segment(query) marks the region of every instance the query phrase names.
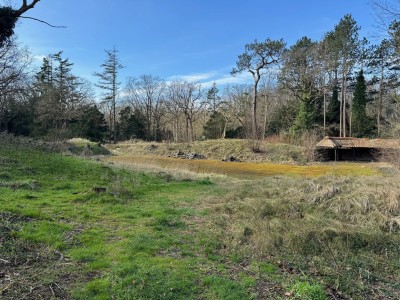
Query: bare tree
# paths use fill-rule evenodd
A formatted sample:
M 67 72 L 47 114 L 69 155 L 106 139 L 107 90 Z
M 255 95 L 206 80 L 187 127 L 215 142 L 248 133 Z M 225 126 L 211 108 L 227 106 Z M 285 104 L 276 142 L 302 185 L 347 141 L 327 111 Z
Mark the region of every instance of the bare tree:
M 397 53 L 400 53 L 400 0 L 390 0 L 392 1 L 384 0 L 371 0 L 370 3 L 375 12 L 375 16 L 379 33 L 378 32 L 378 37 L 381 41 L 382 36 L 386 39 L 394 42 L 395 49 Z
M 184 116 L 185 124 L 185 139 L 188 141 L 193 141 L 195 137 L 194 134 L 194 127 L 193 125 L 197 118 L 198 112 L 202 109 L 202 105 L 201 101 L 203 94 L 201 87 L 199 84 L 182 81 L 176 81 L 169 84 L 169 109 L 171 112 L 171 108 L 175 113 L 176 118 L 176 122 L 177 127 L 178 125 L 179 112 Z
M 0 131 L 2 130 L 11 131 L 10 124 L 17 118 L 23 119 L 21 114 L 24 110 L 28 103 L 26 95 L 26 91 L 28 87 L 28 75 L 27 70 L 32 61 L 30 54 L 26 48 L 20 48 L 16 43 L 14 39 L 9 39 L 0 50 Z
M 276 86 L 277 74 L 268 74 L 261 83 L 262 86 L 261 91 L 261 95 L 263 98 L 263 111 L 262 115 L 263 121 L 262 134 L 262 138 L 265 139 L 266 135 L 266 131 L 268 126 L 269 120 L 277 104 L 276 93 L 275 94 Z
M 261 78 L 265 73 L 265 71 L 273 65 L 278 63 L 285 47 L 283 39 L 274 41 L 268 38 L 263 42 L 259 42 L 256 40 L 252 43 L 245 45 L 245 52 L 238 57 L 236 64 L 236 68 L 233 69 L 231 73 L 233 76 L 244 71 L 248 71 L 253 77 L 254 82 L 253 97 L 252 131 L 252 137 L 254 140 L 259 139 L 257 119 L 257 98 L 258 84 Z
M 18 82 L 25 73 L 28 66 L 31 64 L 32 60 L 30 54 L 27 49 L 18 47 L 14 38 L 6 42 L 2 48 L 0 48 L 0 96 L 6 94 L 15 92 L 15 82 Z
M 128 102 L 133 106 L 141 110 L 146 118 L 146 124 L 147 138 L 150 140 L 161 140 L 161 120 L 165 112 L 164 105 L 165 100 L 166 84 L 162 79 L 156 76 L 148 75 L 142 75 L 137 79 L 132 77 L 128 79 L 128 83 L 126 89 Z
M 389 1 L 385 0 L 372 0 L 371 4 L 376 13 L 378 20 L 379 25 L 386 31 L 388 24 L 390 23 L 395 19 L 399 19 L 400 17 L 400 0 L 393 0 Z
M 252 87 L 247 85 L 235 85 L 231 86 L 229 85 L 224 88 L 222 99 L 223 99 L 222 111 L 226 119 L 227 125 L 235 129 L 240 127 L 246 130 L 251 128 L 251 124 L 248 124 L 248 120 L 251 119 L 249 115 L 251 104 L 250 96 Z
M 168 84 L 167 88 L 166 103 L 166 109 L 168 113 L 169 120 L 168 121 L 172 126 L 173 138 L 175 142 L 178 142 L 180 137 L 180 123 L 181 111 L 179 105 L 178 107 L 179 99 L 179 85 L 177 82 L 173 82 L 169 84 Z

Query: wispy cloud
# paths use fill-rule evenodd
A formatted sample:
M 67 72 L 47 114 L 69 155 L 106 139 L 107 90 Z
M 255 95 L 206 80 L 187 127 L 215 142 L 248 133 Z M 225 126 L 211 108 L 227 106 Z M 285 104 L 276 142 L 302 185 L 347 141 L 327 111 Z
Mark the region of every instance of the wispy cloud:
M 210 79 L 216 76 L 217 74 L 216 72 L 212 71 L 211 72 L 199 73 L 192 74 L 186 75 L 175 75 L 168 78 L 168 81 L 182 80 L 190 82 L 202 82 L 202 81 Z
M 234 77 L 226 71 L 230 68 L 225 68 L 227 69 L 216 71 L 211 71 L 202 73 L 198 73 L 185 75 L 178 75 L 172 76 L 167 79 L 167 83 L 176 80 L 184 80 L 189 82 L 193 82 L 200 83 L 204 88 L 211 87 L 215 82 L 219 86 L 230 84 L 246 84 L 252 82 L 252 78 L 249 73 L 245 72 L 239 74 Z
M 247 84 L 252 82 L 252 78 L 250 74 L 246 72 L 243 72 L 233 77 L 232 75 L 221 75 L 217 78 L 213 80 L 204 82 L 201 84 L 205 87 L 211 86 L 214 82 L 219 86 L 221 86 L 229 84 Z

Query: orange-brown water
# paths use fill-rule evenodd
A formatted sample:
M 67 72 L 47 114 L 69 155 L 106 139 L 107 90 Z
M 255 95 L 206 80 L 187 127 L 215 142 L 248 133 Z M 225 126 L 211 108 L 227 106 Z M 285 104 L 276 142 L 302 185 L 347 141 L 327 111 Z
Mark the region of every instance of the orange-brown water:
M 152 156 L 122 155 L 106 158 L 107 161 L 124 165 L 135 164 L 139 164 L 155 166 L 166 168 L 187 170 L 199 173 L 209 173 L 220 174 L 238 177 L 259 177 L 279 175 L 299 176 L 312 177 L 326 175 L 345 175 L 366 176 L 380 174 L 371 164 L 351 163 L 335 163 L 308 165 L 304 166 L 300 165 L 290 164 L 259 163 L 249 162 L 225 162 L 214 160 L 191 160 L 175 158 Z

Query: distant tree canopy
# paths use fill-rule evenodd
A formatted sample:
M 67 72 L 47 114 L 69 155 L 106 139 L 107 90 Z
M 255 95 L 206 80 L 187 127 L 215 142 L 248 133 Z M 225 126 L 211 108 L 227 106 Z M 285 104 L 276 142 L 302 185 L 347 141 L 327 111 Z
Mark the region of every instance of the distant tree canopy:
M 74 64 L 59 51 L 44 58 L 40 68 L 34 75 L 31 64 L 34 60 L 29 51 L 18 44 L 12 34 L 16 22 L 22 13 L 33 7 L 38 1 L 23 1 L 20 10 L 0 5 L 0 31 L 3 43 L 0 48 L 0 131 L 54 140 L 75 137 L 107 142 L 140 139 L 151 141 L 181 142 L 194 141 L 200 139 L 239 138 L 262 139 L 269 135 L 292 138 L 311 131 L 323 135 L 369 137 L 400 137 L 400 22 L 394 20 L 387 29 L 387 37 L 379 43 L 364 43 L 365 39 L 359 36 L 359 27 L 351 15 L 346 15 L 328 32 L 319 40 L 312 40 L 306 36 L 299 38 L 297 42 L 287 47 L 283 40 L 266 40 L 245 45 L 245 50 L 238 58 L 231 75 L 248 72 L 253 76 L 253 84 L 225 84 L 218 80 L 210 86 L 181 79 L 170 82 L 151 73 L 128 78 L 124 84 L 118 80 L 119 71 L 122 67 L 116 47 L 106 51 L 106 58 L 96 76 L 98 80 L 96 85 L 104 92 L 96 98 L 90 82 L 74 73 Z M 224 85 L 217 86 L 218 81 Z
M 5 42 L 14 34 L 14 29 L 19 17 L 24 13 L 35 6 L 40 0 L 33 0 L 29 5 L 27 0 L 23 0 L 20 9 L 14 9 L 9 6 L 0 6 L 0 47 L 2 47 Z

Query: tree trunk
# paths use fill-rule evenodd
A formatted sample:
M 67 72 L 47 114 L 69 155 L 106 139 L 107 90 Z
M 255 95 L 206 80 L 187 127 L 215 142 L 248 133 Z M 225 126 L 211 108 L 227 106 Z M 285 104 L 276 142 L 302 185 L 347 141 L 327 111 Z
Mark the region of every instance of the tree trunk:
M 189 120 L 187 116 L 186 117 L 186 141 L 189 141 Z
M 252 127 L 252 138 L 255 140 L 259 139 L 258 138 L 258 133 L 257 114 L 257 89 L 260 78 L 260 76 L 256 76 L 255 78 L 254 76 L 255 83 L 254 81 L 253 102 Z
M 152 114 L 153 114 L 152 109 L 152 101 L 150 97 L 148 97 L 147 100 L 147 117 L 146 115 L 147 121 L 147 133 L 148 139 L 149 141 L 153 139 L 154 139 L 153 121 Z
M 113 138 L 113 131 L 112 127 L 113 129 L 112 113 L 112 106 L 109 113 L 109 121 L 110 125 L 109 128 L 109 138 L 111 142 Z
M 326 133 L 326 92 L 324 88 L 323 103 L 324 101 L 323 106 L 323 125 L 324 137 Z
M 339 117 L 340 119 L 339 126 L 340 124 L 339 129 L 339 136 L 342 137 L 343 133 L 342 135 L 343 123 L 343 81 L 342 84 L 341 90 L 340 107 L 340 117 Z
M 115 145 L 116 141 L 116 101 L 117 83 L 117 76 L 116 72 L 113 72 L 112 93 L 112 111 L 113 117 L 112 122 L 113 138 L 113 142 Z
M 114 99 L 113 104 L 113 143 L 115 144 L 117 139 L 116 136 L 117 135 L 116 132 L 116 104 Z
M 189 118 L 190 134 L 190 141 L 193 142 L 194 140 L 194 135 L 193 122 L 191 118 Z
M 347 73 L 346 66 L 346 60 L 347 59 L 343 58 L 342 73 L 342 81 L 341 100 L 341 130 L 341 136 L 346 137 L 346 77 Z
M 323 76 L 323 127 L 324 137 L 326 133 L 326 91 L 325 76 Z
M 381 70 L 381 74 L 379 86 L 379 95 L 377 111 L 377 134 L 379 138 L 381 134 L 381 123 L 380 123 L 382 111 L 383 95 L 383 86 L 384 68 L 382 64 Z
M 268 100 L 269 96 L 268 98 L 267 93 L 266 91 L 265 98 L 263 99 L 265 99 L 264 116 L 263 132 L 262 135 L 263 139 L 265 139 L 265 135 L 267 126 L 267 122 L 268 106 Z
M 346 137 L 347 133 L 347 128 L 346 124 L 347 120 L 346 111 L 346 106 L 347 102 L 346 98 L 347 88 L 345 83 L 344 88 L 343 97 L 343 137 Z
M 352 105 L 352 101 L 350 105 L 350 109 L 349 124 L 349 137 L 352 137 L 352 116 L 353 118 L 352 111 L 353 107 Z

